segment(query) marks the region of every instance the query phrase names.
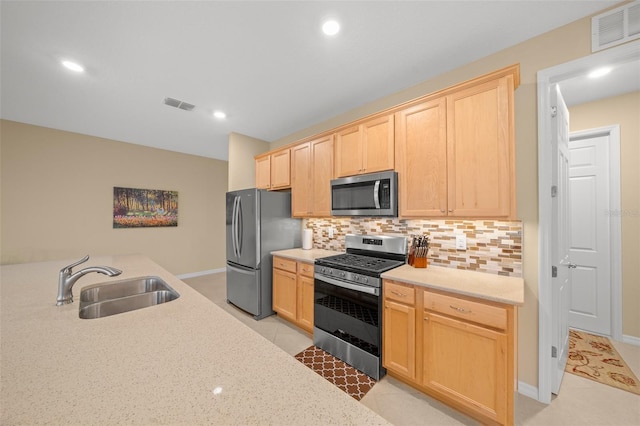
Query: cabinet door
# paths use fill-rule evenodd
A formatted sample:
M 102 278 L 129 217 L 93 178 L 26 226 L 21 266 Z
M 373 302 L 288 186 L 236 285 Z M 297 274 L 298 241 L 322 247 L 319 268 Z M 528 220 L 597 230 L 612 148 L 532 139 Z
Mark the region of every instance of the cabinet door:
M 277 312 L 279 316 L 286 318 L 292 321 L 296 321 L 297 293 L 297 278 L 295 273 L 288 272 L 275 268 L 273 269 L 272 288 L 273 310 Z
M 439 98 L 409 108 L 396 113 L 396 136 L 395 140 L 396 160 L 396 167 L 398 171 L 399 187 L 399 216 L 404 217 L 434 217 L 447 215 L 447 160 L 446 119 L 446 98 Z
M 309 332 L 313 332 L 314 316 L 314 279 L 306 276 L 298 275 L 298 314 L 297 321 L 300 326 Z
M 311 212 L 311 203 L 313 195 L 311 191 L 311 171 L 312 167 L 311 158 L 311 147 L 309 143 L 304 143 L 291 148 L 291 183 L 292 205 L 292 215 L 295 217 L 302 217 L 309 216 Z
M 465 89 L 447 96 L 447 124 L 448 192 L 448 206 L 449 216 L 468 217 L 508 217 L 511 213 L 511 202 L 515 203 L 515 183 L 513 143 L 513 76 L 508 76 Z
M 312 168 L 312 187 L 310 191 L 312 199 L 312 206 L 311 210 L 314 217 L 331 216 L 331 193 L 330 182 L 333 178 L 334 168 L 334 148 L 333 135 L 328 136 L 311 142 Z
M 365 122 L 361 126 L 362 130 L 362 151 L 363 155 L 362 166 L 362 173 L 369 173 L 394 169 L 394 115 L 389 115 Z
M 415 380 L 416 365 L 415 328 L 415 308 L 385 299 L 384 302 L 383 325 L 383 366 L 389 370 L 410 379 Z
M 361 131 L 359 126 L 353 126 L 336 134 L 335 145 L 335 176 L 340 177 L 351 176 L 359 174 L 363 172 L 362 159 L 362 154 Z
M 507 423 L 507 338 L 505 334 L 426 311 L 424 312 L 422 349 L 423 357 L 423 385 L 432 389 L 490 419 L 503 424 Z
M 271 180 L 271 159 L 270 155 L 266 155 L 266 156 L 255 159 L 256 181 L 256 188 L 263 189 L 269 189 Z
M 271 189 L 278 189 L 290 187 L 290 149 L 286 149 L 271 154 Z

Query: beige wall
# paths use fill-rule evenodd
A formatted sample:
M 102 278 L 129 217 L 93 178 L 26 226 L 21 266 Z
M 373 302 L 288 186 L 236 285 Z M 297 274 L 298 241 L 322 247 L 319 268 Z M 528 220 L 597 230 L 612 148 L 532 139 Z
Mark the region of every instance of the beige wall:
M 88 253 L 93 256 L 115 254 L 144 253 L 175 275 L 223 268 L 225 264 L 225 245 L 214 237 L 225 233 L 225 194 L 227 187 L 227 162 L 151 148 L 25 124 L 2 120 L 0 124 L 1 180 L 1 264 L 19 263 L 60 259 L 78 259 Z M 179 191 L 179 225 L 173 228 L 112 229 L 113 190 L 114 186 Z
M 620 125 L 620 151 L 621 207 L 622 258 L 623 334 L 636 337 L 640 336 L 640 285 L 640 216 L 640 142 L 640 91 L 571 107 L 570 112 L 570 123 L 571 131 L 583 130 L 618 124 Z
M 230 191 L 251 188 L 255 188 L 255 167 L 254 156 L 258 155 L 271 149 L 271 144 L 265 141 L 236 133 L 231 133 L 229 137 L 229 164 L 235 165 L 235 167 L 230 166 L 228 173 L 228 190 Z
M 516 63 L 520 64 L 521 84 L 515 93 L 515 110 L 517 201 L 518 218 L 523 222 L 523 276 L 525 280 L 525 305 L 519 309 L 518 374 L 520 380 L 532 386 L 537 386 L 538 380 L 538 258 L 537 127 L 537 71 L 590 55 L 591 41 L 590 18 L 585 18 L 567 25 L 441 75 L 399 92 L 378 100 L 276 141 L 272 144 L 274 148 L 340 125 L 407 101 Z

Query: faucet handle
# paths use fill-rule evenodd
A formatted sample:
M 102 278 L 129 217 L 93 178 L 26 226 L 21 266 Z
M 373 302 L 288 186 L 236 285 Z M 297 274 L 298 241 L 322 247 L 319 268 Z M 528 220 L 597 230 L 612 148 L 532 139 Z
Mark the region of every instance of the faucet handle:
M 80 260 L 76 262 L 61 269 L 60 273 L 61 272 L 71 273 L 72 268 L 81 264 L 89 260 L 89 255 L 87 255 L 84 257 Z

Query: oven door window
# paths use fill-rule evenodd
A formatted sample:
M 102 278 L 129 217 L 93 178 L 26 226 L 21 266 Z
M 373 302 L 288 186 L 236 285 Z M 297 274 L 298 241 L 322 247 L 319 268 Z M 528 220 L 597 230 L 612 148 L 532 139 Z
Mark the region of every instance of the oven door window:
M 339 287 L 325 282 L 319 279 L 315 279 L 314 300 L 314 326 L 376 356 L 380 356 L 380 339 L 379 320 L 380 314 L 379 296 L 373 295 Z

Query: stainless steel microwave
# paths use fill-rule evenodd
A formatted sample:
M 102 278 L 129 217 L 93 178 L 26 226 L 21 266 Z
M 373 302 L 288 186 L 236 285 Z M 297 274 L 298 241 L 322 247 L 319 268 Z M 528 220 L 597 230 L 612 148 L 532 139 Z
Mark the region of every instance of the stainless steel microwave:
M 348 177 L 331 180 L 331 215 L 336 216 L 384 216 L 397 217 L 398 212 L 397 181 L 397 172 L 389 171 Z

